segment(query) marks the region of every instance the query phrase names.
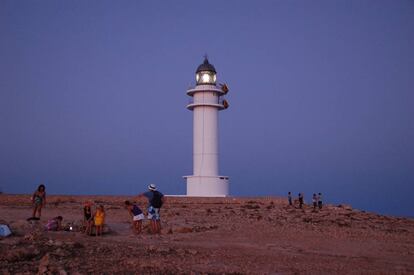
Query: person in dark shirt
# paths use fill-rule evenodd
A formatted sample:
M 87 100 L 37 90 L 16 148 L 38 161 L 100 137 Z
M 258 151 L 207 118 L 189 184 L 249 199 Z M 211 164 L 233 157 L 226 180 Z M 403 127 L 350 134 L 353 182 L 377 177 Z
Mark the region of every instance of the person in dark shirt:
M 148 187 L 149 191 L 142 193 L 138 195 L 138 198 L 142 197 L 146 197 L 148 200 L 148 219 L 150 220 L 152 233 L 154 234 L 158 233 L 159 235 L 161 232 L 160 209 L 161 208 L 165 201 L 165 197 L 164 196 L 161 192 L 157 191 L 156 185 L 151 183 Z
M 92 208 L 92 204 L 89 200 L 88 202 L 86 202 L 83 209 L 84 219 L 84 223 L 85 233 L 88 235 L 90 235 L 92 230 L 93 224 Z
M 288 202 L 291 207 L 292 204 L 292 197 L 291 192 L 288 192 Z
M 299 203 L 299 207 L 302 209 L 304 202 L 303 194 L 301 193 L 299 193 L 298 196 Z
M 133 221 L 132 222 L 133 228 L 136 234 L 140 234 L 142 230 L 142 220 L 145 218 L 143 213 L 141 209 L 135 204 L 134 204 L 127 200 L 126 202 L 125 200 L 125 206 L 127 209 L 132 218 Z

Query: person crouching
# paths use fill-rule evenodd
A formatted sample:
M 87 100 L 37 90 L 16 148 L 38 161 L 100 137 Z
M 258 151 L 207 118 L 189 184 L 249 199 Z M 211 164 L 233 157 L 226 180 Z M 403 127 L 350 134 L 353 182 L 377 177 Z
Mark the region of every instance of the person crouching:
M 127 209 L 133 220 L 132 225 L 133 225 L 133 229 L 136 234 L 140 234 L 142 230 L 142 220 L 145 218 L 143 213 L 141 209 L 135 204 L 132 204 L 129 200 L 125 201 L 125 206 Z
M 62 216 L 58 216 L 52 219 L 48 220 L 48 222 L 45 226 L 45 229 L 48 231 L 58 231 L 62 229 L 62 222 L 63 218 Z

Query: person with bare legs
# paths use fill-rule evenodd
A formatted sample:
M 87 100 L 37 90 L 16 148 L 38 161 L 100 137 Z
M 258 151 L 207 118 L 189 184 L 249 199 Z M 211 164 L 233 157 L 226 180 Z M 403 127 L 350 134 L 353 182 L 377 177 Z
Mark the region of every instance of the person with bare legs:
M 92 228 L 94 223 L 94 220 L 92 214 L 92 203 L 89 201 L 87 201 L 84 206 L 83 211 L 84 216 L 84 220 L 83 222 L 85 231 L 84 231 L 87 235 L 91 235 Z
M 132 204 L 129 200 L 125 201 L 125 206 L 127 209 L 133 220 L 132 225 L 133 225 L 133 229 L 136 234 L 140 234 L 142 230 L 142 220 L 145 218 L 143 213 L 141 209 L 135 204 Z
M 32 198 L 33 206 L 33 210 L 32 217 L 27 219 L 30 220 L 39 220 L 41 216 L 41 212 L 42 208 L 46 203 L 46 198 L 45 185 L 42 184 L 38 186 L 37 190 L 33 193 Z M 36 213 L 38 213 L 38 217 L 36 217 Z
M 148 208 L 148 219 L 150 220 L 151 230 L 153 234 L 160 234 L 161 232 L 160 210 L 160 209 L 165 201 L 164 195 L 161 192 L 157 191 L 156 185 L 151 183 L 148 187 L 149 191 L 139 194 L 138 197 L 145 197 L 147 198 L 149 203 Z
M 103 229 L 105 218 L 105 214 L 103 205 L 100 205 L 97 209 L 95 214 L 94 217 L 94 223 L 96 232 L 96 236 L 102 236 Z

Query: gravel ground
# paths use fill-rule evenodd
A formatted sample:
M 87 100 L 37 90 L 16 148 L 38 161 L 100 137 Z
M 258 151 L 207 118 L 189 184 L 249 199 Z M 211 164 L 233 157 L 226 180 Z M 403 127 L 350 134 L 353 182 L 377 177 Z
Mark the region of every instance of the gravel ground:
M 135 200 L 144 210 L 146 202 L 132 197 L 112 196 L 49 196 L 40 221 L 25 221 L 31 214 L 30 195 L 1 195 L 0 196 L 0 222 L 8 224 L 14 232 L 12 236 L 0 239 L 0 274 L 7 274 L 225 274 L 286 274 L 301 273 L 324 274 L 359 274 L 363 273 L 376 274 L 414 274 L 414 220 L 410 219 L 379 215 L 356 210 L 347 205 L 327 206 L 315 213 L 309 205 L 302 209 L 287 206 L 284 199 L 274 197 L 258 198 L 202 198 L 168 197 L 162 211 L 162 235 L 151 235 L 147 230 L 148 221 L 144 221 L 145 229 L 141 235 L 135 235 L 130 228 L 131 220 L 123 205 L 124 199 Z M 102 237 L 87 236 L 78 231 L 82 215 L 82 204 L 88 200 L 104 205 L 106 212 L 105 233 Z M 71 223 L 76 231 L 45 232 L 43 227 L 47 220 L 58 215 L 64 216 L 64 224 Z

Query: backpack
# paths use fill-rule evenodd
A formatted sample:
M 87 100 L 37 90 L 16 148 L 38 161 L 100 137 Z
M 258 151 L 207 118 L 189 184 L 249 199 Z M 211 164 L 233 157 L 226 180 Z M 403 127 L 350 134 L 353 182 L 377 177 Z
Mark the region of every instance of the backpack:
M 161 208 L 163 203 L 162 200 L 162 195 L 161 193 L 157 191 L 153 191 L 153 196 L 150 203 L 154 208 Z

